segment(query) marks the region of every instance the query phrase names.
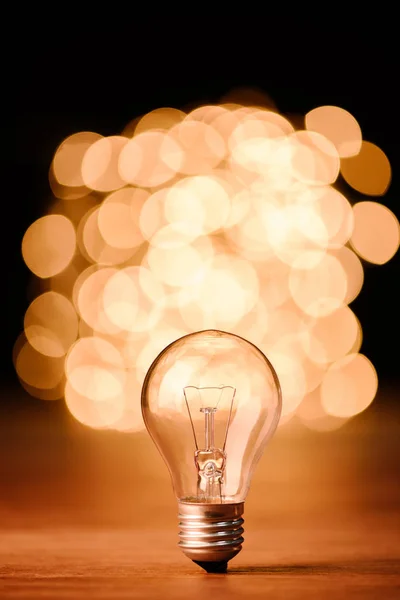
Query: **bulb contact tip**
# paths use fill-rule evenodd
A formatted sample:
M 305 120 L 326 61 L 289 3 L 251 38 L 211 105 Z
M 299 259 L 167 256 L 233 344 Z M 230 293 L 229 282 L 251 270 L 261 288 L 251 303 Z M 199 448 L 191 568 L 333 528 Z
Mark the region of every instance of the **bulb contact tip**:
M 214 561 L 198 561 L 194 560 L 193 562 L 200 566 L 202 568 L 208 573 L 225 573 L 227 572 L 227 568 L 228 562 L 226 561 L 212 562 Z

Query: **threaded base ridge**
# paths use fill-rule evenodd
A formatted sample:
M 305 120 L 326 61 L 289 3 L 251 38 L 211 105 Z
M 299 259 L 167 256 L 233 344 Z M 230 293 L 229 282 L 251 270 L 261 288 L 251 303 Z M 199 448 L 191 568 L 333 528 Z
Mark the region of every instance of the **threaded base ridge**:
M 226 572 L 226 563 L 240 552 L 244 539 L 241 535 L 245 532 L 242 526 L 244 522 L 242 517 L 244 509 L 244 503 L 228 504 L 204 504 L 179 502 L 179 545 L 186 556 L 198 564 L 208 572 Z

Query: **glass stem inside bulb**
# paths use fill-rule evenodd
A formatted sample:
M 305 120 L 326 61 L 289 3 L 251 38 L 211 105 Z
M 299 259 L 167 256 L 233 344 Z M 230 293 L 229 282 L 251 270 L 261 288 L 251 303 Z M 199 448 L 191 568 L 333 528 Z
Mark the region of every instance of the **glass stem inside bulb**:
M 205 416 L 205 450 L 212 450 L 214 447 L 214 415 L 217 409 L 208 407 L 201 409 Z
M 204 449 L 198 449 L 195 453 L 195 460 L 199 475 L 198 480 L 198 496 L 201 501 L 213 503 L 218 502 L 222 502 L 222 492 L 221 488 L 223 481 L 223 473 L 225 466 L 226 455 L 224 450 L 215 447 L 214 434 L 215 436 L 215 418 L 216 408 L 208 407 L 199 409 L 204 415 Z

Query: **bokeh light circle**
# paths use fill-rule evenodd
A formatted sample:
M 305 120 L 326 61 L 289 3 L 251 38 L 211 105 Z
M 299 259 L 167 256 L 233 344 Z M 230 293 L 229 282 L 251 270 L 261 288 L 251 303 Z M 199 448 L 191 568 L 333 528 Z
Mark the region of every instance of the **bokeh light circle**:
M 56 275 L 65 269 L 73 258 L 76 247 L 76 236 L 75 229 L 71 221 L 63 215 L 59 214 L 54 214 L 41 217 L 29 226 L 22 240 L 22 254 L 25 262 L 30 270 L 39 277 L 46 278 Z
M 26 312 L 24 320 L 24 329 L 27 339 L 33 348 L 43 355 L 54 357 L 61 357 L 65 355 L 70 347 L 77 337 L 78 333 L 78 318 L 75 310 L 71 302 L 64 296 L 56 292 L 50 291 L 39 296 L 31 303 Z
M 86 153 L 91 146 L 103 138 L 102 136 L 93 132 L 79 132 L 68 137 L 63 141 L 57 149 L 54 156 L 52 165 L 54 177 L 58 183 L 69 188 L 79 188 L 85 185 L 82 175 L 82 162 Z
M 384 152 L 376 145 L 367 141 L 363 141 L 359 153 L 355 156 L 341 160 L 341 173 L 346 182 L 354 189 L 364 194 L 374 196 L 380 196 L 384 194 L 390 185 L 391 179 L 391 168 L 389 160 Z
M 321 399 L 322 405 L 328 414 L 333 416 L 349 418 L 365 410 L 372 402 L 376 394 L 378 386 L 378 380 L 376 372 L 372 364 L 364 355 L 356 353 L 349 355 L 334 363 L 330 366 L 321 384 Z
M 342 108 L 335 106 L 320 106 L 307 113 L 305 117 L 305 121 L 307 129 L 322 134 L 334 144 L 340 157 L 343 158 L 354 156 L 360 152 L 362 141 L 362 135 L 360 126 L 354 117 L 347 111 Z
M 351 237 L 351 244 L 359 256 L 369 262 L 376 264 L 383 264 L 389 261 L 398 250 L 400 242 L 400 227 L 399 222 L 396 217 L 388 208 L 377 202 L 366 201 L 355 204 L 353 208 L 354 216 L 354 230 Z

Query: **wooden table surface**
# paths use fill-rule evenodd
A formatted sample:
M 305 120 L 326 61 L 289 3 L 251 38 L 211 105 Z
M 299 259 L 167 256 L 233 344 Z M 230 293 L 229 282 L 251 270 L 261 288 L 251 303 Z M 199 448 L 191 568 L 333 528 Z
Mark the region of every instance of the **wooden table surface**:
M 0 599 L 108 599 L 133 598 L 203 600 L 248 598 L 389 600 L 400 599 L 400 482 L 398 466 L 400 421 L 397 413 L 388 415 L 377 410 L 336 432 L 319 434 L 285 426 L 276 436 L 257 470 L 245 508 L 245 541 L 242 552 L 231 562 L 227 574 L 207 574 L 183 555 L 177 546 L 176 504 L 165 467 L 146 435 L 124 435 L 91 431 L 61 417 L 57 409 L 46 409 L 34 418 L 2 418 L 4 426 L 0 444 Z
M 399 554 L 398 534 L 391 530 L 388 523 L 381 529 L 369 522 L 328 529 L 293 528 L 283 531 L 276 525 L 274 529 L 254 531 L 248 534 L 241 554 L 233 560 L 227 575 L 207 574 L 180 553 L 170 532 L 159 531 L 64 529 L 41 531 L 9 531 L 2 534 L 0 598 L 57 599 L 88 598 L 108 599 L 131 598 L 178 599 L 231 598 L 301 598 L 316 599 L 363 598 L 398 599 L 400 591 Z

